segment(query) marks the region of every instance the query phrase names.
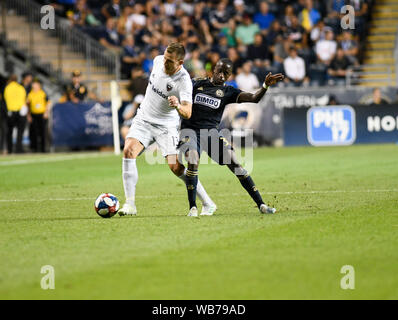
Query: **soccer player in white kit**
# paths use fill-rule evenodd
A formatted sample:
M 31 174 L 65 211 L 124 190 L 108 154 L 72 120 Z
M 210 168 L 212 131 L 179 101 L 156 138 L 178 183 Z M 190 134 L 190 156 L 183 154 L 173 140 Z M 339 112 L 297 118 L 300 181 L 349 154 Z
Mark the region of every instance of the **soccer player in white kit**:
M 163 56 L 158 56 L 154 59 L 153 68 L 146 91 L 145 97 L 133 121 L 126 139 L 123 154 L 123 182 L 126 201 L 122 208 L 118 211 L 119 215 L 136 215 L 137 211 L 135 203 L 135 191 L 138 178 L 136 159 L 151 142 L 156 141 L 172 172 L 185 182 L 186 181 L 185 168 L 178 160 L 177 146 L 179 139 L 178 129 L 180 122 L 180 117 L 189 119 L 192 112 L 192 82 L 188 73 L 183 66 L 185 50 L 181 43 L 171 43 L 166 49 Z M 217 207 L 207 194 L 202 185 L 198 183 L 198 196 L 203 204 L 202 214 L 207 215 L 213 213 Z

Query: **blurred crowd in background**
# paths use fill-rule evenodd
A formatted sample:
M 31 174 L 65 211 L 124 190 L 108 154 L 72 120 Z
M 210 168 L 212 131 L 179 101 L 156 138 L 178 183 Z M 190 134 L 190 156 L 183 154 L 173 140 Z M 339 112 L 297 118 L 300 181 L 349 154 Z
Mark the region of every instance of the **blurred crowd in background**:
M 36 0 L 42 4 L 50 4 L 54 6 L 58 15 L 64 16 L 76 27 L 99 41 L 108 49 L 120 54 L 123 79 L 130 79 L 133 70 L 139 67 L 145 76 L 151 72 L 153 57 L 162 53 L 169 43 L 173 41 L 183 42 L 187 50 L 185 65 L 192 77 L 203 77 L 209 75 L 216 62 L 221 58 L 230 58 L 234 65 L 234 74 L 229 83 L 243 90 L 252 91 L 258 87 L 268 72 L 282 72 L 286 75 L 285 86 L 319 85 L 345 84 L 347 70 L 361 62 L 361 42 L 366 34 L 366 22 L 369 18 L 372 0 L 296 0 L 223 0 L 217 1 L 179 0 Z M 344 5 L 352 5 L 355 10 L 355 29 L 343 30 L 340 25 L 342 15 L 341 10 Z

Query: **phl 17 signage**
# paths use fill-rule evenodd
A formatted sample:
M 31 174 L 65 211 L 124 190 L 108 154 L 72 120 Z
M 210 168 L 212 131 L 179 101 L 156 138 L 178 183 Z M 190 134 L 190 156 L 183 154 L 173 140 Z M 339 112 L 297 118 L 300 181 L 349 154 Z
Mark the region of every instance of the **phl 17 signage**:
M 314 107 L 307 110 L 307 139 L 310 144 L 316 146 L 349 145 L 354 143 L 356 138 L 356 118 L 354 109 L 346 104 L 342 106 Z

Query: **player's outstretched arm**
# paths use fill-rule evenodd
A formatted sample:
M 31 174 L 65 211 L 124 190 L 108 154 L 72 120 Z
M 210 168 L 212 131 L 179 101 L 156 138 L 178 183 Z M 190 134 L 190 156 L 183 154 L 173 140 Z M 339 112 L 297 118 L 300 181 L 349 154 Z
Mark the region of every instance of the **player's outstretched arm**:
M 254 94 L 246 92 L 243 92 L 239 95 L 237 103 L 241 103 L 246 102 L 257 103 L 260 101 L 265 94 L 269 86 L 273 85 L 280 81 L 284 80 L 284 75 L 280 73 L 274 75 L 270 72 L 266 77 L 262 87 L 256 92 Z
M 180 116 L 185 119 L 189 119 L 191 117 L 192 111 L 192 103 L 185 101 L 181 101 L 181 104 L 179 101 L 177 97 L 173 96 L 169 97 L 168 98 L 169 106 L 176 109 Z

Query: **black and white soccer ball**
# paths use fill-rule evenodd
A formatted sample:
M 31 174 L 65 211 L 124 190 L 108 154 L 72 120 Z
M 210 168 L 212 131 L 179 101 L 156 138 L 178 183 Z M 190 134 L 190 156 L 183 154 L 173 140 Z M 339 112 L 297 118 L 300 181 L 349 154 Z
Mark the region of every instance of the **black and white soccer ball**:
M 98 215 L 102 217 L 103 218 L 110 218 L 114 216 L 120 208 L 120 204 L 116 196 L 112 194 L 108 193 L 104 193 L 100 195 L 99 195 L 95 201 L 95 209 Z

